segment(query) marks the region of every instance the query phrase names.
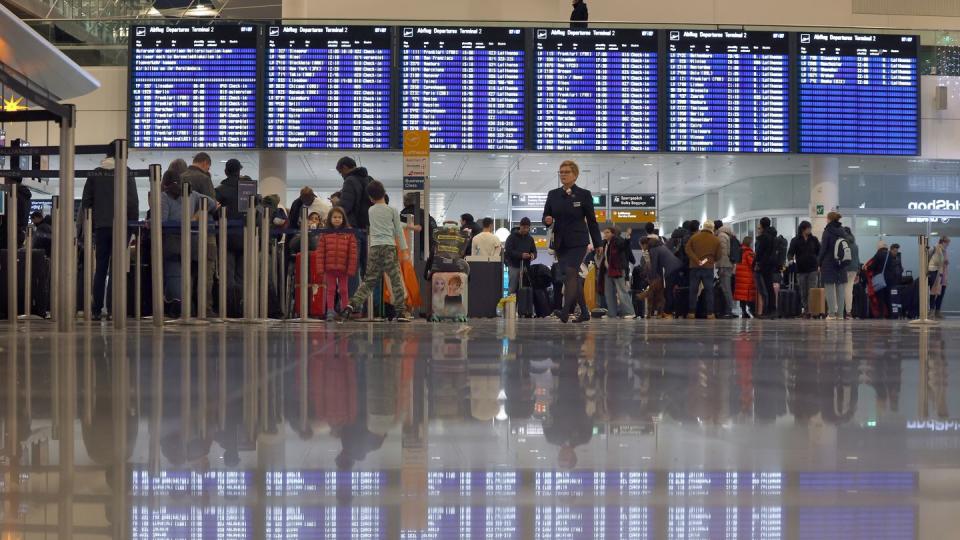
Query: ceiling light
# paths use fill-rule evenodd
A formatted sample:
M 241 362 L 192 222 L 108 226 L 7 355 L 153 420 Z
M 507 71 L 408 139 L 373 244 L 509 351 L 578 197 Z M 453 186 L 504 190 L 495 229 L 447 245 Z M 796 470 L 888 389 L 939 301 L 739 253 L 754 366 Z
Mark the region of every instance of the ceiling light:
M 620 179 L 623 180 L 629 180 L 629 177 L 623 176 L 621 176 Z
M 162 13 L 154 7 L 152 7 L 147 11 L 146 15 L 148 16 L 155 17 L 162 16 Z
M 538 165 L 545 166 L 549 164 L 546 162 L 539 162 Z
M 212 17 L 217 15 L 217 11 L 210 6 L 199 4 L 196 7 L 189 9 L 184 12 L 184 16 L 195 17 Z
M 651 163 L 645 163 L 642 165 L 647 166 L 653 166 L 653 164 Z
M 539 169 L 534 169 L 530 171 L 533 173 L 540 173 L 543 171 Z
M 529 183 L 525 181 L 520 181 L 519 184 L 522 185 L 526 185 Z
M 435 161 L 433 162 L 432 163 L 432 164 L 437 165 L 441 165 L 444 163 L 441 161 Z
M 859 169 L 862 167 L 859 165 L 852 165 L 848 166 L 848 169 Z

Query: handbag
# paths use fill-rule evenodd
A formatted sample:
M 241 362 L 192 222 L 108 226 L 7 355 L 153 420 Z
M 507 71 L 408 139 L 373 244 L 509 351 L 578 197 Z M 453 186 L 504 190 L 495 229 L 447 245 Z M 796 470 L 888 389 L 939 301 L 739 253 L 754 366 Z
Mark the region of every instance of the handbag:
M 876 274 L 872 277 L 872 284 L 875 291 L 880 291 L 888 287 L 885 279 L 884 274 L 889 258 L 889 250 L 886 255 L 883 267 L 880 273 Z

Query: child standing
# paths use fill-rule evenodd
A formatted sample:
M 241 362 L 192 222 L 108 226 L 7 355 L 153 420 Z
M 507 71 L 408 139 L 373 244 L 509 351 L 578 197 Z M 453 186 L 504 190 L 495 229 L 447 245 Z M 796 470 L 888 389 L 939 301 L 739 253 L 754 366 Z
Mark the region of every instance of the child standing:
M 328 321 L 335 320 L 335 303 L 338 287 L 340 295 L 340 305 L 345 308 L 348 303 L 348 292 L 347 285 L 348 277 L 356 276 L 358 263 L 358 253 L 357 242 L 352 230 L 349 225 L 345 211 L 340 207 L 335 207 L 330 210 L 327 220 L 330 230 L 320 237 L 318 249 L 318 260 L 316 266 L 316 271 L 323 276 L 323 280 L 326 291 L 325 298 L 324 312 Z
M 382 273 L 386 273 L 393 289 L 393 303 L 398 312 L 397 322 L 410 322 L 410 317 L 406 309 L 406 299 L 397 252 L 398 247 L 405 250 L 407 246 L 399 213 L 385 202 L 385 188 L 381 182 L 372 179 L 367 188 L 367 194 L 373 204 L 368 210 L 369 222 L 369 240 L 370 250 L 364 280 L 351 299 L 349 305 L 340 312 L 341 320 L 348 319 L 352 314 L 360 311 L 360 307 L 376 285 Z

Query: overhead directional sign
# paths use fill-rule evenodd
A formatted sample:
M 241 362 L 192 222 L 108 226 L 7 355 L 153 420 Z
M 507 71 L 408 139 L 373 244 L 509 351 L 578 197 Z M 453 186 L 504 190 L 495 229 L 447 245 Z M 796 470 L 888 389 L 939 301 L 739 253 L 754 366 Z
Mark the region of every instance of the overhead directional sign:
M 656 208 L 657 204 L 656 198 L 656 194 L 613 194 L 611 208 L 630 209 L 635 208 L 640 209 L 651 209 Z

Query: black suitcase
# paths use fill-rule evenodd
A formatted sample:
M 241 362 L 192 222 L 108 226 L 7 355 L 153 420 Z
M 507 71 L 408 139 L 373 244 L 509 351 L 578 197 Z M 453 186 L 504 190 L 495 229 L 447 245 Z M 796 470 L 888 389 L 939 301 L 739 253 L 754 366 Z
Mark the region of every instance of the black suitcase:
M 550 296 L 548 289 L 533 289 L 534 303 L 535 316 L 539 318 L 549 317 L 552 312 L 552 308 Z
M 517 291 L 517 313 L 518 317 L 528 318 L 532 318 L 535 312 L 534 303 L 534 290 L 529 287 L 520 287 Z
M 897 286 L 891 289 L 891 304 L 893 307 L 894 315 L 901 318 L 914 319 L 919 317 L 919 283 L 915 281 L 910 284 Z
M 797 290 L 791 289 L 781 289 L 777 297 L 777 313 L 779 318 L 795 318 L 800 316 L 801 312 L 801 304 L 799 295 Z
M 674 292 L 674 306 L 675 316 L 679 318 L 686 317 L 689 313 L 689 287 L 677 287 Z
M 31 314 L 44 317 L 50 309 L 50 290 L 51 270 L 50 261 L 46 256 L 45 250 L 35 249 L 30 251 L 32 255 L 31 303 Z M 20 249 L 17 254 L 18 314 L 24 314 L 24 289 L 26 250 Z M 6 249 L 0 249 L 0 279 L 0 317 L 7 318 L 6 259 Z
M 862 283 L 856 283 L 853 288 L 853 306 L 851 306 L 851 313 L 854 318 L 861 319 L 866 319 L 870 318 L 870 302 L 865 288 Z

